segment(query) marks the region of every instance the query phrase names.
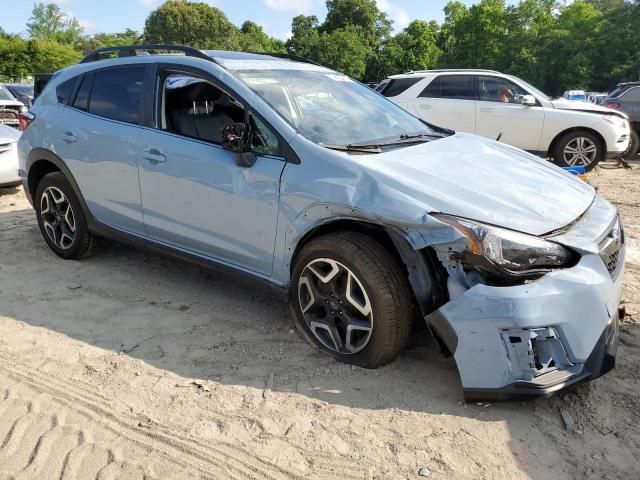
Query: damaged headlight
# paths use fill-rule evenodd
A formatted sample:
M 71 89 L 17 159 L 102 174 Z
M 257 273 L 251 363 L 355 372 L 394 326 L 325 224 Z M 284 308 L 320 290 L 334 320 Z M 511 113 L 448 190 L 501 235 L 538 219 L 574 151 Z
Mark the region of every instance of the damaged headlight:
M 483 224 L 472 222 L 468 220 L 442 214 L 432 214 L 435 218 L 450 225 L 463 235 L 466 239 L 469 251 L 474 256 L 481 257 L 504 270 L 518 274 L 532 271 L 543 272 L 549 269 L 568 266 L 575 262 L 575 254 L 568 249 L 558 244 L 537 237 Z M 488 266 L 471 258 L 467 258 L 468 263 L 475 264 L 486 270 Z

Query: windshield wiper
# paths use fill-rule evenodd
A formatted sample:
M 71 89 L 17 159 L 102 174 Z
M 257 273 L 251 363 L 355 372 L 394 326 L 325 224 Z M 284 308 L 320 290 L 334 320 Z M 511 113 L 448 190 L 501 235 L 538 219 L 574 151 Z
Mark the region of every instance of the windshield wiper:
M 337 145 L 325 144 L 321 143 L 320 146 L 330 149 L 340 151 L 356 152 L 365 153 L 380 153 L 382 152 L 381 148 L 377 145 Z
M 381 148 L 386 146 L 390 146 L 406 144 L 417 143 L 427 138 L 435 139 L 444 138 L 445 135 L 437 133 L 418 133 L 416 134 L 403 134 L 390 140 L 373 144 L 352 144 L 347 146 L 354 148 Z

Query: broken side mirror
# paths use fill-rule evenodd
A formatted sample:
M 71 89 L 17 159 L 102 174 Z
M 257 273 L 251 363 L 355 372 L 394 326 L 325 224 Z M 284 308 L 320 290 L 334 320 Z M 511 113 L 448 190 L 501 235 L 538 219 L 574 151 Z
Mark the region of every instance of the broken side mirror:
M 236 154 L 236 164 L 241 167 L 247 168 L 253 166 L 256 161 L 256 155 L 249 150 L 249 130 L 245 123 L 236 123 L 234 124 L 223 128 L 222 133 L 222 146 L 226 149 Z

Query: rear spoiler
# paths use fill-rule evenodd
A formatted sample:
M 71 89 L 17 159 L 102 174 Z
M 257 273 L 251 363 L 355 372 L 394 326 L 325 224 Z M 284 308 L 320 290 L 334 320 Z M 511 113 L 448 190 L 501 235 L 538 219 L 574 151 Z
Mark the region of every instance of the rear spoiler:
M 42 92 L 46 86 L 53 76 L 53 74 L 36 74 L 34 78 L 34 102 Z

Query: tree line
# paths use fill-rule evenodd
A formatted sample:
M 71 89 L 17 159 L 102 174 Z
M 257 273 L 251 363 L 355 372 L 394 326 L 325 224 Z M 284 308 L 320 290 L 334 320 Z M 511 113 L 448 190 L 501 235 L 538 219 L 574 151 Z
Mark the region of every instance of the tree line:
M 291 37 L 285 42 L 267 35 L 259 24 L 248 20 L 238 27 L 231 23 L 222 11 L 205 3 L 169 0 L 149 14 L 143 32 L 131 30 L 114 34 L 102 33 L 86 35 L 78 20 L 68 16 L 55 4 L 36 3 L 24 34 L 10 34 L 0 29 L 0 79 L 17 80 L 36 73 L 51 72 L 78 61 L 87 52 L 100 47 L 148 43 L 177 43 L 199 48 L 284 53 L 302 56 L 366 82 L 376 82 L 394 74 L 433 68 L 489 68 L 519 76 L 552 95 L 559 95 L 566 89 L 610 90 L 620 81 L 640 79 L 640 0 L 577 0 L 570 3 L 553 0 L 522 0 L 513 6 L 504 0 L 482 0 L 469 7 L 459 1 L 449 1 L 444 8 L 445 20 L 441 23 L 417 19 L 400 31 L 393 32 L 393 23 L 387 14 L 379 9 L 375 0 L 326 0 L 327 14 L 322 22 L 315 16 L 299 15 L 292 19 Z

